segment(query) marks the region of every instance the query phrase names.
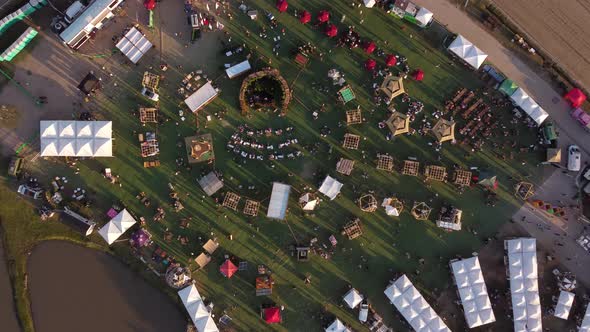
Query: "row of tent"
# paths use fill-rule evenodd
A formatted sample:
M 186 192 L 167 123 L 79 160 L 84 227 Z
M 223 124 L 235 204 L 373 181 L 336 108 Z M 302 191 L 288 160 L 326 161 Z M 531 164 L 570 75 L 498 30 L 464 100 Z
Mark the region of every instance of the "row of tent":
M 528 95 L 525 90 L 521 88 L 513 81 L 509 79 L 507 79 L 502 82 L 498 88 L 498 90 L 506 95 L 510 98 L 514 105 L 518 107 L 523 111 L 539 126 L 547 119 L 549 115 L 544 109 L 539 106 L 537 102 Z
M 0 55 L 0 61 L 10 61 L 24 49 L 33 39 L 39 32 L 31 27 L 29 27 L 18 39 L 5 50 Z
M 48 2 L 45 0 L 30 0 L 30 1 L 15 11 L 0 20 L 0 35 L 5 32 L 8 28 L 17 22 L 22 20 L 28 16 L 32 13 L 44 6 Z
M 485 53 L 464 37 L 462 35 L 458 35 L 451 43 L 448 47 L 448 50 L 460 58 L 466 63 L 472 67 L 477 70 L 483 64 L 487 57 Z

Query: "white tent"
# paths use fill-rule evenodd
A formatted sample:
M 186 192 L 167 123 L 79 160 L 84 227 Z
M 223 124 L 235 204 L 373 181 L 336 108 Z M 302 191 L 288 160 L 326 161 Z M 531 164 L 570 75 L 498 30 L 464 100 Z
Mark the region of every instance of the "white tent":
M 523 89 L 519 87 L 519 88 L 515 90 L 513 94 L 509 97 L 515 105 L 519 107 L 527 100 L 531 98 L 527 94 Z
M 415 331 L 420 332 L 450 332 L 450 330 L 438 315 L 425 300 L 406 275 L 402 276 L 389 285 L 384 292 L 390 301 L 405 318 Z
M 581 332 L 590 332 L 590 305 L 587 305 L 584 317 L 578 331 Z
M 513 311 L 514 327 L 515 331 L 542 332 L 541 314 L 541 310 L 538 289 L 538 273 L 536 253 L 536 240 L 533 238 L 518 238 L 505 241 L 505 247 L 508 257 L 508 268 Z
M 317 198 L 313 198 L 311 194 L 307 193 L 300 197 L 299 202 L 300 205 L 304 211 L 313 211 L 318 203 L 318 199 Z
M 361 303 L 363 299 L 363 297 L 355 288 L 351 288 L 343 297 L 345 303 L 352 309 L 353 309 Z
M 319 191 L 330 198 L 330 200 L 334 200 L 338 195 L 343 185 L 343 184 L 328 175 L 323 182 L 319 189 Z
M 327 332 L 351 332 L 337 317 L 334 322 L 327 328 L 324 330 Z
M 565 291 L 561 291 L 555 309 L 554 315 L 559 318 L 566 320 L 568 319 L 574 300 L 575 294 Z
M 466 320 L 469 328 L 472 328 L 494 322 L 495 318 L 491 305 L 478 257 L 473 257 L 461 260 L 451 261 L 451 268 L 463 307 Z
M 422 27 L 426 27 L 433 19 L 434 14 L 430 11 L 427 9 L 423 7 L 421 7 L 418 11 L 415 17 L 415 18 L 418 23 L 418 25 Z
M 374 0 L 363 0 L 365 7 L 370 8 L 372 8 L 376 3 L 376 1 Z
M 211 82 L 208 82 L 201 87 L 190 96 L 184 101 L 189 108 L 192 112 L 196 112 L 203 107 L 217 96 L 218 94 L 217 90 L 212 86 Z
M 124 209 L 120 212 L 104 226 L 99 230 L 99 234 L 106 240 L 109 245 L 113 243 L 116 240 L 137 222 L 126 209 Z
M 514 105 L 518 107 L 524 111 L 538 125 L 541 125 L 547 118 L 549 116 L 548 113 L 537 104 L 522 88 L 518 88 L 510 97 Z
M 285 218 L 286 212 L 288 206 L 288 202 L 291 186 L 277 182 L 274 181 L 267 214 L 268 218 L 278 219 L 282 220 Z
M 251 70 L 251 66 L 248 60 L 239 63 L 231 67 L 226 69 L 226 73 L 230 79 L 234 78 L 250 70 Z
M 193 284 L 178 291 L 178 295 L 181 299 L 188 313 L 198 332 L 217 332 L 219 331 L 211 315 L 209 307 L 205 305 L 195 285 Z
M 390 198 L 385 198 L 382 203 L 381 206 L 385 208 L 385 213 L 390 216 L 399 216 L 399 211 L 397 208 L 390 205 L 392 199 Z
M 40 150 L 41 156 L 61 156 L 84 157 L 108 157 L 112 156 L 112 121 L 40 121 Z
M 487 54 L 486 54 L 466 39 L 461 35 L 458 35 L 449 46 L 448 49 L 449 50 L 475 69 L 478 69 L 483 63 L 487 57 Z
M 153 46 L 151 42 L 146 38 L 144 34 L 134 27 L 132 27 L 120 40 L 116 45 L 116 46 L 132 63 L 136 64 L 147 51 Z

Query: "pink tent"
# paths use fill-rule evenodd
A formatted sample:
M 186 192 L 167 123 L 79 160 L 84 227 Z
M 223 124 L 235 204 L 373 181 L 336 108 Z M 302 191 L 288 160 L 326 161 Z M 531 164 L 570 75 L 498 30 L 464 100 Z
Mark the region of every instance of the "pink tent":
M 373 71 L 375 69 L 376 65 L 376 61 L 372 59 L 368 59 L 365 63 L 365 68 L 369 71 Z
M 279 307 L 270 307 L 272 308 L 267 308 L 263 310 L 263 313 L 265 321 L 269 324 L 280 323 L 282 322 L 281 312 Z
M 310 12 L 306 11 L 303 11 L 301 14 L 299 19 L 302 24 L 305 24 L 311 21 L 311 16 Z
M 321 11 L 320 11 L 317 18 L 320 23 L 324 23 L 328 21 L 330 17 L 330 15 L 328 11 L 323 10 Z
M 587 98 L 585 94 L 579 89 L 578 88 L 574 88 L 568 92 L 564 97 L 565 99 L 569 101 L 572 107 L 575 108 L 579 107 L 584 103 Z
M 363 48 L 366 53 L 369 54 L 373 53 L 375 51 L 376 47 L 375 43 L 371 41 L 372 42 L 367 42 L 364 46 L 364 48 Z
M 424 78 L 424 72 L 420 69 L 416 69 L 418 70 L 415 70 L 412 76 L 417 81 L 422 81 Z
M 338 32 L 338 30 L 336 26 L 332 24 L 327 27 L 325 32 L 327 36 L 331 38 L 336 36 Z
M 286 12 L 287 8 L 288 8 L 288 4 L 286 0 L 278 0 L 276 6 L 279 12 L 282 12 L 280 13 Z
M 386 62 L 386 66 L 391 67 L 391 66 L 395 66 L 397 63 L 397 59 L 394 55 L 390 54 L 391 55 L 387 55 L 385 62 Z
M 220 271 L 225 277 L 230 278 L 238 271 L 238 268 L 228 259 L 221 265 L 220 270 Z
M 156 1 L 154 0 L 145 0 L 144 3 L 144 7 L 148 10 L 152 10 L 154 9 L 156 5 Z

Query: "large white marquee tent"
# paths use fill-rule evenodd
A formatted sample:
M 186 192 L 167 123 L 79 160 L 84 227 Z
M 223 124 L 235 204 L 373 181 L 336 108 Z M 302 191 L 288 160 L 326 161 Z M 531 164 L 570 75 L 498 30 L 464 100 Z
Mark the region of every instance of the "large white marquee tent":
M 490 299 L 486 287 L 478 257 L 473 257 L 465 259 L 451 262 L 451 267 L 463 307 L 466 320 L 469 328 L 472 328 L 490 323 L 495 322 L 495 316 L 493 312 Z
M 343 185 L 343 184 L 328 175 L 323 182 L 319 189 L 320 192 L 330 198 L 330 200 L 334 200 L 338 195 Z
M 590 332 L 590 304 L 586 306 L 586 311 L 581 324 L 578 331 L 581 332 Z
M 112 121 L 40 121 L 40 153 L 42 157 L 49 156 L 92 157 L 112 157 Z
M 542 332 L 541 308 L 538 290 L 538 272 L 536 250 L 536 239 L 532 238 L 517 238 L 505 241 L 505 247 L 508 257 L 508 268 L 513 311 L 514 327 L 515 332 Z
M 219 331 L 212 317 L 208 307 L 204 303 L 195 285 L 193 284 L 178 291 L 178 294 L 198 332 L 219 332 Z
M 488 55 L 486 54 L 461 35 L 458 35 L 453 42 L 449 45 L 448 50 L 449 50 L 475 69 L 479 69 L 479 68 L 484 62 Z
M 116 45 L 116 46 L 132 63 L 136 64 L 143 56 L 153 46 L 151 42 L 146 38 L 144 34 L 140 32 L 136 27 L 132 27 Z
M 416 332 L 451 332 L 444 322 L 425 300 L 406 275 L 403 275 L 388 286 L 384 292 L 390 301 L 400 312 Z
M 130 228 L 137 222 L 129 212 L 125 209 L 120 212 L 113 218 L 104 226 L 99 230 L 99 233 L 105 240 L 109 245 L 114 242 Z
M 536 103 L 522 88 L 518 88 L 510 97 L 514 105 L 522 109 L 537 125 L 541 125 L 547 118 L 549 116 L 547 112 Z
M 575 295 L 573 293 L 565 291 L 561 291 L 555 308 L 554 315 L 559 318 L 566 320 L 568 319 L 573 303 Z
M 196 112 L 203 107 L 211 101 L 218 95 L 218 91 L 214 88 L 210 81 L 201 87 L 190 96 L 184 101 L 185 103 L 194 114 Z
M 282 220 L 285 218 L 288 205 L 288 201 L 291 187 L 288 185 L 277 182 L 274 181 L 271 195 L 268 209 L 267 213 L 267 217 L 270 218 Z

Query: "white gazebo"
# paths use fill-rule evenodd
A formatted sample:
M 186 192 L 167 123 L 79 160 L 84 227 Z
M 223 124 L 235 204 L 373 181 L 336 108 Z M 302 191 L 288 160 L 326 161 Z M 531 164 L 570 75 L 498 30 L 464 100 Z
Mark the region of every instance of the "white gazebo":
M 417 24 L 421 27 L 425 27 L 429 24 L 430 24 L 433 19 L 434 14 L 430 11 L 427 9 L 423 7 L 421 7 L 418 11 L 415 17 Z
M 119 41 L 116 45 L 116 48 L 120 50 L 133 64 L 136 64 L 145 54 L 153 46 L 151 42 L 147 39 L 145 35 L 136 28 L 133 27 L 127 31 L 127 32 Z
M 205 305 L 195 285 L 193 284 L 178 291 L 178 294 L 186 310 L 194 324 L 198 332 L 220 332 L 211 316 L 210 307 Z
M 332 324 L 324 330 L 327 332 L 351 332 L 337 317 Z
M 352 309 L 353 309 L 361 303 L 363 299 L 363 295 L 358 292 L 355 288 L 351 288 L 343 297 L 344 302 Z
M 461 35 L 457 35 L 457 36 L 449 46 L 448 50 L 453 53 L 475 69 L 479 69 L 487 57 L 487 54 L 486 54 Z
M 558 301 L 555 307 L 554 316 L 555 316 L 564 320 L 567 320 L 569 316 L 574 300 L 575 294 L 570 292 L 565 291 L 561 291 L 559 296 Z
M 285 218 L 291 186 L 274 181 L 267 214 L 268 218 L 283 220 Z
M 330 200 L 334 200 L 338 195 L 340 191 L 343 186 L 343 184 L 339 182 L 334 178 L 333 178 L 328 175 L 323 182 L 319 189 L 320 192 L 330 198 Z
M 71 157 L 112 157 L 112 121 L 55 121 L 40 121 L 40 155 L 44 157 L 58 156 Z
M 120 212 L 104 226 L 99 230 L 99 233 L 105 240 L 109 245 L 116 241 L 119 237 L 123 234 L 137 222 L 126 209 L 124 209 Z
M 200 109 L 206 105 L 214 99 L 218 95 L 218 91 L 214 88 L 210 81 L 201 87 L 190 96 L 184 101 L 185 103 L 193 113 L 197 112 Z

